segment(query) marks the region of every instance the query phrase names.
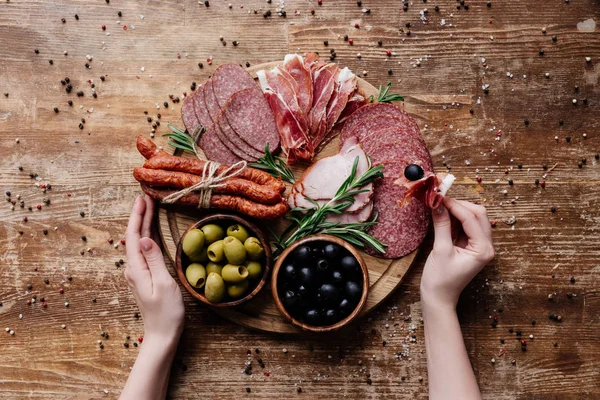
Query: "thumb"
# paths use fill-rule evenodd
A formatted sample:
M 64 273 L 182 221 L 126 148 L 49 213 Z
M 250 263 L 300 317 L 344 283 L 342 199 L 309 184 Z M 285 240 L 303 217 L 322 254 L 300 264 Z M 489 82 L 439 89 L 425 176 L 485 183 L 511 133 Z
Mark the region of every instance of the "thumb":
M 452 247 L 451 220 L 449 212 L 445 206 L 442 203 L 440 206 L 432 211 L 432 215 L 434 230 L 435 237 L 434 244 L 434 248 L 440 248 L 448 246 Z
M 162 252 L 158 245 L 151 239 L 147 237 L 143 237 L 145 238 L 140 239 L 140 245 L 142 252 L 142 254 L 146 260 L 149 269 L 153 279 L 164 277 L 167 275 L 170 277 L 165 264 Z

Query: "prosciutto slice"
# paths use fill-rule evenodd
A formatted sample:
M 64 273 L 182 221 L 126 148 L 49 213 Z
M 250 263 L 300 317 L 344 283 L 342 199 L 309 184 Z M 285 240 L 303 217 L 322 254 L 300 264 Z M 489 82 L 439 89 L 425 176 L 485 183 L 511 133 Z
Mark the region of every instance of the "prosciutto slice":
M 346 107 L 350 98 L 357 89 L 357 78 L 355 74 L 350 71 L 347 67 L 346 67 L 339 72 L 335 85 L 335 89 L 327 106 L 326 113 L 326 129 L 324 135 L 331 130 Z M 316 148 L 323 138 L 323 137 L 317 138 L 318 142 L 314 144 Z
M 300 159 L 309 160 L 314 154 L 314 148 L 308 137 L 306 117 L 300 108 L 296 98 L 295 82 L 287 72 L 276 66 L 275 68 L 269 71 L 262 70 L 257 72 L 260 85 L 267 100 L 275 115 L 276 122 L 280 137 L 283 151 L 288 158 L 288 162 L 292 163 Z
M 327 106 L 334 92 L 337 78 L 340 70 L 335 64 L 326 64 L 320 68 L 314 73 L 313 84 L 313 101 L 312 108 L 309 114 L 308 118 L 310 130 L 310 137 L 314 146 L 320 142 L 324 137 L 327 131 Z
M 455 179 L 454 175 L 441 173 L 436 175 L 432 172 L 428 172 L 422 179 L 415 181 L 410 181 L 404 176 L 394 181 L 394 184 L 405 188 L 404 195 L 398 202 L 399 207 L 405 207 L 412 199 L 416 199 L 422 202 L 428 207 L 432 209 L 438 208 L 441 204 L 445 195 L 450 188 Z
M 293 54 L 286 55 L 282 66 L 285 71 L 288 72 L 296 84 L 296 95 L 298 104 L 305 116 L 309 114 L 312 104 L 313 92 L 311 72 L 310 67 L 307 68 L 301 55 Z

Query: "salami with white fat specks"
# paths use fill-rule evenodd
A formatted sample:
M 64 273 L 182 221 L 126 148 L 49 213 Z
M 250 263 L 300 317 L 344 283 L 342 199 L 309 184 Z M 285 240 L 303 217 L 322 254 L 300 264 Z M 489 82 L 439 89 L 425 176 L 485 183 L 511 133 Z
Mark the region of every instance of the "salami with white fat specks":
M 394 184 L 395 177 L 403 174 L 408 162 L 391 160 L 384 164 L 384 178 L 375 184 L 374 199 L 375 197 L 374 207 L 378 213 L 378 223 L 367 232 L 377 239 L 388 245 L 383 255 L 375 252 L 371 249 L 367 249 L 368 253 L 375 256 L 387 258 L 398 258 L 406 255 L 417 249 L 425 237 L 429 227 L 431 210 L 419 201 L 411 201 L 402 208 L 398 206 L 398 199 L 403 198 L 406 188 Z
M 220 140 L 235 154 L 239 157 L 250 162 L 256 161 L 264 154 L 257 151 L 246 143 L 229 124 L 229 122 L 225 116 L 227 104 L 221 111 L 215 124 L 215 130 Z
M 212 84 L 212 88 L 217 105 L 221 108 L 225 106 L 225 104 L 234 93 L 247 88 L 254 88 L 259 89 L 257 84 L 249 73 L 240 66 L 236 64 L 224 64 L 217 68 L 211 78 Z
M 382 165 L 391 160 L 399 160 L 406 161 L 410 164 L 416 164 L 424 168 L 432 169 L 432 163 L 430 155 L 426 147 L 412 141 L 391 142 L 396 137 L 393 132 L 389 135 L 383 135 L 379 137 L 383 140 L 377 148 L 370 145 L 375 139 L 362 144 L 371 160 L 372 164 L 377 165 Z
M 203 134 L 200 139 L 200 145 L 207 159 L 227 165 L 232 165 L 242 159 L 229 150 L 226 145 L 222 143 L 214 130 L 215 126 L 213 123 Z
M 205 96 L 204 92 L 206 91 L 206 84 L 203 84 L 198 88 L 194 97 L 194 103 L 196 115 L 198 120 L 200 124 L 206 128 L 210 127 L 213 122 L 208 112 L 207 107 L 205 101 Z
M 260 155 L 257 159 L 264 154 L 265 143 L 269 143 L 269 148 L 272 153 L 279 149 L 280 138 L 273 112 L 259 87 L 255 87 L 243 89 L 236 92 L 231 96 L 223 108 L 223 114 L 226 120 L 232 128 L 242 140 L 242 144 L 249 146 L 255 151 L 251 154 L 258 152 Z
M 195 130 L 199 123 L 195 110 L 194 101 L 194 97 L 198 96 L 198 92 L 195 92 L 188 96 L 184 99 L 181 111 L 182 117 L 183 122 L 189 133 Z

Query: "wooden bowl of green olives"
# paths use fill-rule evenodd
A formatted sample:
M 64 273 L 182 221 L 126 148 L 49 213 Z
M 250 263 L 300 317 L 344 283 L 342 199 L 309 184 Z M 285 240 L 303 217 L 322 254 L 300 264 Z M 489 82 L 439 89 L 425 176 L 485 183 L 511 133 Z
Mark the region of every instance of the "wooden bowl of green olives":
M 191 225 L 182 236 L 178 244 L 176 256 L 176 272 L 181 283 L 194 298 L 213 307 L 230 307 L 239 305 L 252 299 L 263 287 L 271 268 L 272 258 L 270 246 L 261 230 L 254 224 L 236 215 L 228 214 L 212 214 Z
M 360 253 L 348 242 L 333 236 L 322 234 L 317 234 L 300 239 L 284 250 L 275 263 L 271 279 L 272 294 L 277 307 L 281 314 L 294 325 L 306 331 L 317 332 L 328 332 L 336 330 L 348 324 L 356 318 L 367 301 L 369 284 L 368 268 Z

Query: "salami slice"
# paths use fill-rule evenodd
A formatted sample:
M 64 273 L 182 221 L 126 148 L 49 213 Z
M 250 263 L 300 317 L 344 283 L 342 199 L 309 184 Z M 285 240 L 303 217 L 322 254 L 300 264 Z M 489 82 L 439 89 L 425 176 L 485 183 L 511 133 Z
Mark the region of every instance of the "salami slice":
M 182 117 L 183 122 L 188 132 L 193 132 L 199 124 L 194 107 L 194 98 L 199 93 L 195 92 L 184 99 L 181 111 Z
M 231 165 L 241 160 L 241 158 L 236 155 L 221 142 L 214 129 L 214 123 L 204 133 L 200 139 L 200 145 L 207 159 L 212 161 L 216 161 L 223 164 Z
M 258 160 L 263 154 L 247 144 L 230 125 L 228 120 L 225 116 L 227 105 L 221 110 L 216 122 L 218 126 L 217 134 L 223 143 L 227 145 L 233 153 L 244 159 L 252 162 Z
M 209 114 L 205 101 L 205 92 L 207 85 L 203 83 L 197 90 L 193 98 L 194 102 L 195 112 L 198 120 L 200 124 L 206 128 L 210 127 L 213 122 Z
M 430 211 L 421 201 L 412 201 L 402 208 L 398 206 L 398 199 L 404 198 L 406 188 L 394 184 L 395 177 L 403 174 L 406 167 L 409 163 L 405 161 L 391 161 L 385 164 L 384 173 L 384 179 L 375 183 L 375 194 L 374 207 L 378 214 L 378 224 L 369 230 L 369 234 L 388 245 L 386 252 L 382 255 L 368 248 L 367 252 L 375 256 L 386 258 L 397 258 L 408 254 L 419 246 L 427 233 L 430 221 Z
M 219 108 L 222 108 L 229 99 L 235 92 L 248 88 L 258 88 L 257 84 L 249 73 L 240 66 L 236 64 L 223 64 L 217 68 L 211 78 L 213 95 Z
M 373 165 L 378 165 L 390 160 L 405 160 L 408 162 L 432 168 L 432 162 L 430 154 L 424 144 L 420 143 L 408 136 L 398 137 L 396 130 L 389 130 L 387 131 L 381 131 L 381 135 L 372 135 L 362 142 L 363 147 L 369 156 Z
M 264 96 L 259 88 L 255 85 L 254 87 L 239 90 L 230 97 L 223 109 L 224 117 L 231 127 L 239 136 L 245 145 L 252 148 L 262 156 L 264 149 L 265 143 L 269 143 L 269 148 L 271 152 L 279 150 L 279 133 L 273 112 Z
M 365 105 L 357 110 L 345 121 L 340 138 L 342 142 L 351 136 L 357 136 L 360 143 L 363 137 L 369 133 L 374 131 L 391 125 L 398 126 L 404 125 L 406 131 L 420 137 L 419 129 L 416 121 L 405 112 L 392 104 L 384 103 L 374 103 Z
M 213 87 L 213 82 L 210 78 L 204 85 L 203 96 L 204 94 L 204 102 L 205 108 L 210 118 L 211 124 L 216 121 L 221 109 L 218 103 L 214 94 Z

